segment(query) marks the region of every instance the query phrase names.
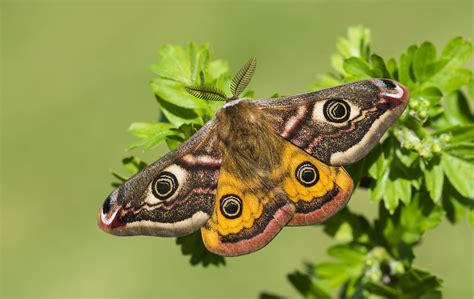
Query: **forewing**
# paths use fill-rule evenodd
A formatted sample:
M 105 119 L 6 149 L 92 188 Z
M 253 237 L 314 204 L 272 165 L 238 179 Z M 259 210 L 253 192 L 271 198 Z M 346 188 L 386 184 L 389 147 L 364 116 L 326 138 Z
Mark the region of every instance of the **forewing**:
M 175 151 L 169 153 L 126 181 L 109 195 L 99 213 L 99 226 L 107 232 L 118 235 L 140 235 L 177 236 L 185 235 L 199 229 L 207 220 L 213 211 L 214 201 L 221 162 L 221 153 L 219 148 L 217 134 L 215 134 L 216 122 L 210 121 Z
M 328 165 L 344 165 L 356 162 L 368 153 L 380 139 L 384 133 L 401 114 L 405 108 L 408 100 L 408 91 L 400 84 L 394 81 L 382 79 L 373 79 L 351 83 L 310 93 L 284 98 L 258 101 L 259 108 L 265 113 L 261 113 L 266 121 L 272 124 L 274 130 L 281 136 Z

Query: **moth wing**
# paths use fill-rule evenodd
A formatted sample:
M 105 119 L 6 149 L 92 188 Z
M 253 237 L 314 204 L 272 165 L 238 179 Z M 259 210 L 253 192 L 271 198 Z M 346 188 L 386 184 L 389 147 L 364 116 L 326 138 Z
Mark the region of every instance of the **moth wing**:
M 284 151 L 282 156 L 283 168 L 287 172 L 279 174 L 284 178 L 281 186 L 290 202 L 295 206 L 295 213 L 288 225 L 295 226 L 310 225 L 320 223 L 332 216 L 346 205 L 350 198 L 353 188 L 353 182 L 349 174 L 341 167 L 327 165 L 289 142 L 285 142 Z
M 157 161 L 151 164 L 122 184 L 108 196 L 100 211 L 98 221 L 99 225 L 104 231 L 117 235 L 140 235 L 179 236 L 188 234 L 200 228 L 210 216 L 213 209 L 221 160 L 221 154 L 214 121 L 210 121 L 176 150 L 167 154 Z
M 345 206 L 350 197 L 353 186 L 352 180 L 342 167 L 330 166 L 318 160 L 284 139 L 270 132 L 262 141 L 275 144 L 275 148 L 280 150 L 278 162 L 273 163 L 271 171 L 266 172 L 256 167 L 250 174 L 232 173 L 229 169 L 237 169 L 230 165 L 236 161 L 233 157 L 224 157 L 219 177 L 214 211 L 210 219 L 201 229 L 204 244 L 210 251 L 225 256 L 233 256 L 245 254 L 258 250 L 270 242 L 285 225 L 308 225 L 321 222 L 328 218 Z M 310 182 L 302 182 L 299 178 L 304 172 L 302 165 L 312 167 L 314 175 Z
M 263 247 L 271 241 L 278 233 L 292 218 L 294 214 L 294 206 L 290 203 L 281 189 L 273 189 L 270 184 L 265 184 L 262 177 L 257 175 L 252 179 L 247 180 L 236 174 L 230 172 L 224 160 L 220 173 L 218 184 L 214 211 L 210 219 L 201 229 L 203 241 L 208 250 L 223 256 L 236 256 L 253 252 Z
M 404 86 L 395 81 L 383 79 L 371 79 L 347 84 L 299 95 L 284 98 L 263 100 L 257 102 L 262 115 L 266 122 L 270 123 L 276 133 L 326 164 L 339 166 L 354 163 L 366 155 L 377 143 L 384 133 L 401 114 L 407 105 L 409 94 Z M 334 118 L 327 116 L 333 114 Z

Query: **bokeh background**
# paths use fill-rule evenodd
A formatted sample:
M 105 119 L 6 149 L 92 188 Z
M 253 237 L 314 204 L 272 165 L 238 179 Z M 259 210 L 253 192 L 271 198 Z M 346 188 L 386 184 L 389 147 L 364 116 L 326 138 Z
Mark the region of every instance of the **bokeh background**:
M 274 93 L 289 94 L 307 91 L 317 74 L 330 70 L 329 57 L 334 50 L 337 37 L 344 35 L 348 26 L 362 24 L 371 28 L 375 51 L 385 57 L 398 56 L 410 44 L 430 40 L 442 47 L 450 38 L 460 35 L 473 39 L 473 1 L 374 1 L 234 1 L 22 1 L 1 1 L 1 274 L 0 297 L 67 297 L 232 298 L 256 298 L 261 291 L 283 294 L 293 298 L 298 296 L 286 279 L 288 272 L 303 268 L 303 263 L 326 259 L 325 250 L 332 242 L 319 227 L 288 228 L 264 249 L 251 255 L 227 259 L 227 266 L 203 268 L 191 266 L 173 239 L 146 237 L 120 238 L 103 233 L 96 227 L 96 214 L 103 200 L 111 190 L 111 169 L 120 170 L 120 159 L 126 155 L 124 149 L 133 139 L 126 130 L 131 122 L 157 120 L 158 108 L 147 82 L 153 77 L 148 66 L 157 59 L 159 47 L 165 43 L 210 42 L 214 47 L 215 57 L 228 59 L 233 73 L 251 56 L 258 57 L 259 66 L 251 86 L 257 97 L 267 97 Z M 417 252 L 416 264 L 431 270 L 445 279 L 445 298 L 473 298 L 473 233 L 464 222 L 456 226 L 444 223 L 437 229 L 427 233 Z M 374 215 L 376 208 L 365 193 L 358 192 L 349 204 L 356 211 Z M 150 162 L 166 149 L 161 148 L 141 156 Z

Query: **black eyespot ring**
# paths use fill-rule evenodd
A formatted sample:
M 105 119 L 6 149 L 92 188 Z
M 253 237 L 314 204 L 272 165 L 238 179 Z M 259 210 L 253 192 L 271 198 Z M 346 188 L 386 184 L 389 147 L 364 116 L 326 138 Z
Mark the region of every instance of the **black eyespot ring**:
M 324 104 L 323 108 L 323 112 L 326 119 L 331 122 L 340 123 L 347 121 L 349 119 L 351 110 L 350 106 L 346 101 L 342 100 L 329 100 Z
M 242 201 L 237 195 L 231 194 L 227 194 L 229 195 L 224 195 L 221 199 L 220 210 L 223 216 L 229 219 L 234 219 L 240 217 L 242 213 Z
M 112 200 L 111 196 L 108 196 L 104 202 L 103 205 L 102 210 L 103 214 L 107 214 L 110 210 L 112 205 L 111 204 L 111 200 Z
M 174 174 L 165 171 L 161 173 L 156 177 L 152 183 L 152 192 L 155 197 L 161 200 L 165 200 L 171 197 L 176 191 L 178 187 L 178 182 L 176 177 Z
M 384 79 L 381 80 L 387 88 L 391 90 L 396 89 L 397 86 L 394 84 L 392 80 Z
M 319 173 L 317 169 L 312 163 L 308 162 L 304 162 L 297 167 L 295 174 L 298 181 L 300 183 L 304 186 L 309 187 L 314 186 L 319 180 Z

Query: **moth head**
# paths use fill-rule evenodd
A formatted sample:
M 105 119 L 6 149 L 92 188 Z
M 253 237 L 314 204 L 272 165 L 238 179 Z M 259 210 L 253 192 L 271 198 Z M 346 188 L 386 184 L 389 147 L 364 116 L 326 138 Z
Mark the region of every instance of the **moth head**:
M 188 171 L 183 165 L 173 164 L 163 168 L 161 159 L 145 169 L 121 185 L 108 196 L 100 209 L 98 217 L 98 225 L 102 230 L 115 235 L 146 235 L 169 236 L 179 236 L 188 234 L 198 229 L 206 222 L 209 217 L 214 194 L 201 186 L 209 183 L 209 178 L 213 178 L 211 174 L 206 181 L 204 174 L 198 171 L 194 172 Z
M 395 81 L 386 79 L 372 79 L 348 84 L 320 91 L 320 100 L 315 103 L 313 113 L 313 118 L 319 129 L 323 133 L 318 145 L 327 155 L 326 159 L 332 165 L 342 165 L 354 163 L 366 155 L 377 143 L 385 132 L 403 112 L 408 102 L 409 92 L 403 85 Z

